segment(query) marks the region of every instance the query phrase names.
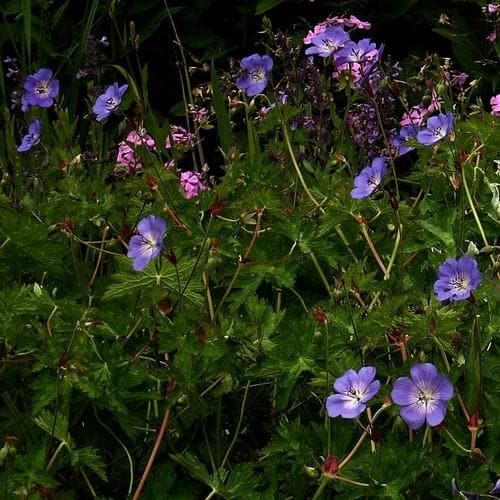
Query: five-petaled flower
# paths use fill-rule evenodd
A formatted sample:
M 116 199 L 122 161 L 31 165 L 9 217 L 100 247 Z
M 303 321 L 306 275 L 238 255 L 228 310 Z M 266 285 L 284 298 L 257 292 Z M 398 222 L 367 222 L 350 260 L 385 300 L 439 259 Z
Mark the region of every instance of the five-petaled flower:
M 427 122 L 427 128 L 418 132 L 417 137 L 417 141 L 423 145 L 430 146 L 438 142 L 450 134 L 453 130 L 454 118 L 452 113 L 449 112 L 445 114 L 441 113 L 428 119 Z
M 391 395 L 393 401 L 400 406 L 400 415 L 409 427 L 414 430 L 420 428 L 425 422 L 429 425 L 434 427 L 442 423 L 446 414 L 446 402 L 453 397 L 453 386 L 447 377 L 438 373 L 437 369 L 432 363 L 422 363 L 413 365 L 410 371 L 410 377 L 400 377 L 394 383 Z
M 347 42 L 344 47 L 335 54 L 335 63 L 338 65 L 358 63 L 374 62 L 378 59 L 380 50 L 376 48 L 376 44 L 372 43 L 370 39 L 366 38 L 361 40 L 358 42 Z
M 402 156 L 414 149 L 415 148 L 407 144 L 407 139 L 414 139 L 418 132 L 418 128 L 414 125 L 410 124 L 402 127 L 397 135 L 394 136 L 391 141 L 391 144 L 394 148 L 397 156 Z
M 311 36 L 311 43 L 313 46 L 306 49 L 305 54 L 308 55 L 312 55 L 316 54 L 324 58 L 329 57 L 344 46 L 344 44 L 350 41 L 349 35 L 340 27 L 328 27 L 324 32 Z
M 364 168 L 354 179 L 354 188 L 351 192 L 351 197 L 355 199 L 360 199 L 368 197 L 380 187 L 383 179 L 387 172 L 386 159 L 382 157 L 375 157 L 370 166 Z
M 161 252 L 163 245 L 163 240 L 166 234 L 167 228 L 167 224 L 162 218 L 152 215 L 150 215 L 141 220 L 137 226 L 137 234 L 130 239 L 127 256 L 133 260 L 133 269 L 137 271 L 143 271 L 151 260 L 155 259 Z
M 252 97 L 262 92 L 267 85 L 269 78 L 269 73 L 273 66 L 272 58 L 266 55 L 262 56 L 258 54 L 253 54 L 242 59 L 240 63 L 242 70 L 241 74 L 236 81 L 236 84 L 239 89 L 245 92 L 247 96 Z
M 443 301 L 448 299 L 451 301 L 457 301 L 469 298 L 473 290 L 477 288 L 481 281 L 481 274 L 478 268 L 477 260 L 470 256 L 464 256 L 457 259 L 447 259 L 444 263 L 440 265 L 438 272 L 438 279 L 434 284 L 434 292 L 438 301 Z
M 17 152 L 28 152 L 31 148 L 39 143 L 41 135 L 41 124 L 40 119 L 36 118 L 30 125 L 28 129 L 28 133 L 22 138 L 22 142 L 17 148 Z
M 492 108 L 491 113 L 494 116 L 500 116 L 500 94 L 498 94 L 490 98 L 490 104 Z
M 124 94 L 128 88 L 127 84 L 120 86 L 116 82 L 107 87 L 105 92 L 98 97 L 92 109 L 96 116 L 96 121 L 102 121 L 105 119 L 118 109 Z
M 59 81 L 53 78 L 53 73 L 51 69 L 41 68 L 35 73 L 27 77 L 24 83 L 24 88 L 25 92 L 22 97 L 22 111 L 27 111 L 30 107 L 35 106 L 46 108 L 52 106 L 55 97 L 57 97 L 59 93 Z
M 380 387 L 380 381 L 374 380 L 376 373 L 376 368 L 369 366 L 360 369 L 358 373 L 351 368 L 340 377 L 336 379 L 333 385 L 337 393 L 329 395 L 326 402 L 327 413 L 331 417 L 335 417 L 340 416 L 346 419 L 352 419 L 356 418 L 363 413 L 366 408 L 366 404 L 378 391 Z

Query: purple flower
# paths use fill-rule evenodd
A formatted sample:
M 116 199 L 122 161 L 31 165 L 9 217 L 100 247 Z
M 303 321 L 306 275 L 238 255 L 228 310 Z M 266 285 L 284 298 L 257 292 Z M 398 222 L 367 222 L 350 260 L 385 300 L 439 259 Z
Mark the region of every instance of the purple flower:
M 115 111 L 117 110 L 123 96 L 129 86 L 125 84 L 119 87 L 117 81 L 112 85 L 108 86 L 105 92 L 98 97 L 92 109 L 96 116 L 96 121 L 102 121 L 111 115 Z
M 269 79 L 269 73 L 273 66 L 272 58 L 266 55 L 262 56 L 258 54 L 253 54 L 242 59 L 240 65 L 242 69 L 242 73 L 237 79 L 236 84 L 239 89 L 245 92 L 247 96 L 252 97 L 262 92 L 265 88 Z
M 492 108 L 491 114 L 494 116 L 500 116 L 500 94 L 498 94 L 490 98 L 490 104 Z
M 493 488 L 490 492 L 490 494 L 500 494 L 500 477 L 496 482 Z
M 349 36 L 341 27 L 328 27 L 324 32 L 315 35 L 311 37 L 311 42 L 313 46 L 306 49 L 305 54 L 310 55 L 316 54 L 324 58 L 329 57 L 335 52 L 344 46 L 344 44 L 350 40 Z
M 394 147 L 398 156 L 402 156 L 410 151 L 411 151 L 415 148 L 407 145 L 407 139 L 411 138 L 415 138 L 418 132 L 418 128 L 413 125 L 407 125 L 402 127 L 399 132 L 391 141 L 392 146 Z
M 17 148 L 17 152 L 28 152 L 31 148 L 39 143 L 41 135 L 41 124 L 40 119 L 36 118 L 30 125 L 28 130 L 28 134 L 23 137 L 21 144 Z
M 473 257 L 467 256 L 463 256 L 457 260 L 453 259 L 447 259 L 444 263 L 440 265 L 438 272 L 438 279 L 434 284 L 434 292 L 438 300 L 442 301 L 446 300 L 455 301 L 466 299 L 470 296 L 472 291 L 478 287 L 481 281 L 481 275 L 476 261 Z
M 53 74 L 52 69 L 42 68 L 35 73 L 27 77 L 24 83 L 24 88 L 25 92 L 22 97 L 22 111 L 26 111 L 32 106 L 38 106 L 44 108 L 52 106 L 54 98 L 59 94 L 59 81 L 52 78 Z
M 336 417 L 340 415 L 342 418 L 349 419 L 357 418 L 366 408 L 366 404 L 378 391 L 380 387 L 380 382 L 374 379 L 376 372 L 374 367 L 368 366 L 360 369 L 358 373 L 351 368 L 340 377 L 336 379 L 333 385 L 338 394 L 333 394 L 328 397 L 326 403 L 327 412 L 330 417 Z
M 414 430 L 420 428 L 426 421 L 429 426 L 437 426 L 444 420 L 446 413 L 446 402 L 453 397 L 453 386 L 447 377 L 438 373 L 437 369 L 432 363 L 421 363 L 413 366 L 410 370 L 411 378 L 405 377 L 398 378 L 394 383 L 391 395 L 392 400 L 397 404 L 401 406 L 400 413 L 402 418 L 410 428 Z
M 133 269 L 137 271 L 143 271 L 151 260 L 155 259 L 161 252 L 163 246 L 163 242 L 167 229 L 167 224 L 162 218 L 152 215 L 150 215 L 140 221 L 137 226 L 137 230 L 138 234 L 133 236 L 130 240 L 127 256 L 133 260 Z
M 207 188 L 202 182 L 199 174 L 195 172 L 190 171 L 186 171 L 181 174 L 180 181 L 181 186 L 185 193 L 187 200 L 198 195 L 200 191 L 201 191 Z
M 452 113 L 450 112 L 444 114 L 440 113 L 439 115 L 431 117 L 427 121 L 427 128 L 417 133 L 417 141 L 424 145 L 429 146 L 433 145 L 451 133 L 453 128 L 454 118 Z
M 348 63 L 352 64 L 355 63 L 375 62 L 378 57 L 379 51 L 376 47 L 376 44 L 371 42 L 369 38 L 363 39 L 356 43 L 351 41 L 345 44 L 344 48 L 338 51 L 335 56 L 335 63 L 338 65 L 342 65 Z
M 355 199 L 360 199 L 368 197 L 379 188 L 383 179 L 387 172 L 386 159 L 382 157 L 375 157 L 370 166 L 364 168 L 354 179 L 354 188 L 351 192 L 351 197 Z

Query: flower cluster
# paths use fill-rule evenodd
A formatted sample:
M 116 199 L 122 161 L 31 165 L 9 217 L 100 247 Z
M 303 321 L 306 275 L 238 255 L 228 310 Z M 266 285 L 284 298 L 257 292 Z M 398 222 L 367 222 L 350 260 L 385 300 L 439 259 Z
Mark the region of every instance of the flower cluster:
M 180 183 L 183 190 L 187 199 L 197 196 L 199 192 L 206 189 L 206 187 L 203 183 L 200 176 L 197 172 L 187 171 L 180 174 Z
M 184 127 L 175 125 L 170 125 L 170 132 L 165 141 L 165 149 L 172 149 L 172 144 L 179 149 L 184 150 L 191 148 L 195 145 L 195 135 L 187 131 Z
M 401 377 L 395 380 L 391 396 L 393 401 L 400 406 L 400 413 L 401 417 L 411 429 L 418 429 L 425 423 L 431 426 L 436 426 L 442 423 L 446 414 L 446 404 L 453 396 L 453 386 L 447 377 L 438 373 L 437 369 L 432 363 L 422 363 L 413 365 L 410 371 L 410 377 Z M 351 369 L 335 380 L 333 387 L 338 392 L 328 396 L 326 403 L 327 412 L 330 417 L 340 416 L 346 419 L 352 419 L 357 418 L 365 411 L 368 401 L 376 395 L 380 387 L 380 382 L 375 380 L 376 370 L 373 366 L 362 367 L 358 372 Z
M 121 173 L 125 167 L 126 174 L 132 174 L 142 170 L 143 167 L 139 155 L 137 155 L 137 148 L 144 148 L 148 150 L 154 150 L 156 146 L 154 139 L 149 135 L 145 129 L 141 129 L 138 131 L 134 130 L 129 133 L 125 141 L 120 142 L 116 160 L 117 168 L 115 168 L 115 173 Z

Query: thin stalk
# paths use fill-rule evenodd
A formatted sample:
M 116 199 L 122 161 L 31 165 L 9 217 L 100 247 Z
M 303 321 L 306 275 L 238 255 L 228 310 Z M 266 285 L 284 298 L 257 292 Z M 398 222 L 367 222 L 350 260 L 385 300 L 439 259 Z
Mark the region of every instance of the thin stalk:
M 445 432 L 455 445 L 459 448 L 466 453 L 470 455 L 472 451 L 471 449 L 468 449 L 461 445 L 449 431 L 448 429 L 444 429 L 445 431 Z
M 139 484 L 133 496 L 133 500 L 138 500 L 140 497 L 144 486 L 150 472 L 155 459 L 160 447 L 160 445 L 168 425 L 170 413 L 170 408 L 167 406 L 165 410 L 164 416 L 152 451 L 145 469 L 143 473 Z
M 243 419 L 245 407 L 249 390 L 250 381 L 247 381 L 244 394 L 240 412 L 239 418 L 235 432 L 232 440 L 221 463 L 221 468 L 223 468 L 229 457 L 238 437 Z
M 337 480 L 348 483 L 354 485 L 364 487 L 369 487 L 370 485 L 366 483 L 356 482 L 358 481 L 351 480 L 342 476 L 336 475 L 335 478 Z
M 384 278 L 387 274 L 387 269 L 381 258 L 370 237 L 367 230 L 367 226 L 365 223 L 361 223 L 360 226 L 362 233 L 364 237 L 367 242 L 371 252 L 380 268 L 384 274 Z
M 332 295 L 331 288 L 325 275 L 322 270 L 318 260 L 315 255 L 313 251 L 311 251 L 309 255 L 310 255 L 312 261 L 316 269 L 317 270 L 322 282 L 323 283 L 328 294 L 330 296 Z
M 312 500 L 317 500 L 321 497 L 320 496 L 325 488 L 330 479 L 325 476 L 323 476 L 320 484 L 317 490 L 312 498 Z
M 389 279 L 391 270 L 395 262 L 401 239 L 402 225 L 400 225 L 397 230 L 395 243 L 394 246 L 392 254 L 384 276 L 384 280 L 388 280 Z
M 46 467 L 46 470 L 49 471 L 53 465 L 57 457 L 62 450 L 67 444 L 65 441 L 61 441 L 51 458 Z

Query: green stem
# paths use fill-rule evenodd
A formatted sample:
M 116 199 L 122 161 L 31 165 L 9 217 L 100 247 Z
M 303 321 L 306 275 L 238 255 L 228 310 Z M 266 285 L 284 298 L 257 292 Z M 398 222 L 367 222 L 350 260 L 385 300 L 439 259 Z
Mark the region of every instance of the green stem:
M 229 457 L 238 437 L 243 419 L 246 402 L 249 390 L 250 381 L 248 381 L 246 385 L 242 403 L 238 422 L 233 438 L 228 449 L 227 450 L 225 455 L 221 464 L 221 468 L 223 468 L 225 464 Z
M 317 490 L 312 498 L 312 500 L 316 500 L 320 498 L 321 494 L 325 488 L 329 480 L 330 479 L 324 476 L 323 476 L 320 484 Z
M 390 276 L 390 273 L 396 259 L 397 254 L 401 240 L 402 225 L 398 225 L 400 226 L 397 229 L 396 238 L 392 254 L 384 276 L 384 280 L 388 280 Z
M 464 166 L 462 178 L 464 187 L 469 204 L 477 225 L 485 246 L 488 246 L 488 242 L 483 228 L 479 217 L 474 204 L 467 182 L 467 178 L 465 170 L 465 166 Z M 478 158 L 479 160 L 479 155 Z
M 466 453 L 470 455 L 471 451 L 460 444 L 449 431 L 448 429 L 445 429 L 445 432 L 455 445 L 459 448 Z
M 311 259 L 326 289 L 329 296 L 331 296 L 331 288 L 325 275 L 322 270 L 318 260 L 315 255 L 311 250 L 310 255 Z

